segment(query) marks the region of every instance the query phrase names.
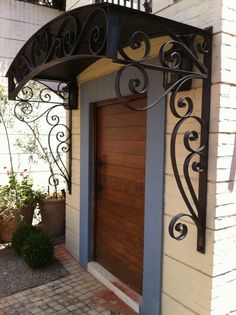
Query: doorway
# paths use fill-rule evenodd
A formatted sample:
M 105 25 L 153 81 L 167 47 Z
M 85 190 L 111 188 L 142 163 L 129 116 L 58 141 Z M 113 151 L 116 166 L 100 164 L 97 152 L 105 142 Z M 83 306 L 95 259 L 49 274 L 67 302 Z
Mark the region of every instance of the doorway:
M 144 233 L 144 206 L 145 184 L 146 142 L 146 111 L 135 112 L 128 109 L 117 100 L 100 102 L 95 104 L 95 219 L 95 260 L 124 283 L 142 295 L 143 263 Z M 145 107 L 147 101 L 146 97 L 130 100 L 137 106 Z

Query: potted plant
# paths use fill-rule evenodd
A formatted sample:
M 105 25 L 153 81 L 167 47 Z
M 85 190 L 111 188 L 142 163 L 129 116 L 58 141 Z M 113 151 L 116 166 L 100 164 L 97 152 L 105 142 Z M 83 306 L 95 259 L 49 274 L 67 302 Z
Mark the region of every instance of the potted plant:
M 37 113 L 34 118 L 34 116 L 31 117 L 31 123 L 28 122 L 26 123 L 32 133 L 32 135 L 25 137 L 18 137 L 15 144 L 17 148 L 21 150 L 21 152 L 29 154 L 29 163 L 37 164 L 39 160 L 40 162 L 44 161 L 48 168 L 50 174 L 49 181 L 50 185 L 53 189 L 52 193 L 50 192 L 48 186 L 48 191 L 41 195 L 39 204 L 39 208 L 41 217 L 41 223 L 40 225 L 42 229 L 52 236 L 59 236 L 64 235 L 65 231 L 65 191 L 63 188 L 60 193 L 58 190 L 58 186 L 59 180 L 55 177 L 57 176 L 55 173 L 54 168 L 57 164 L 58 160 L 62 160 L 59 152 L 56 156 L 52 156 L 51 150 L 45 146 L 45 144 L 40 136 L 40 125 L 37 119 Z M 21 119 L 23 122 L 24 120 L 22 117 Z
M 65 197 L 64 190 L 62 193 L 52 194 L 53 195 L 48 194 L 43 198 L 40 200 L 39 205 L 42 223 L 42 229 L 50 235 L 55 237 L 64 235 L 65 231 Z
M 20 210 L 17 208 L 16 203 L 16 198 L 15 191 L 11 189 L 11 185 L 5 185 L 0 187 L 0 240 L 4 243 L 10 243 L 13 235 L 17 228 L 18 223 L 20 220 Z
M 45 193 L 40 190 L 35 190 L 33 187 L 33 183 L 32 179 L 30 179 L 28 175 L 24 175 L 20 174 L 23 176 L 21 181 L 20 184 L 18 183 L 17 191 L 18 195 L 17 205 L 20 210 L 21 215 L 26 223 L 30 224 L 31 226 L 35 208 L 40 201 L 45 195 Z
M 42 222 L 41 227 L 52 236 L 56 236 L 64 234 L 65 226 L 65 194 L 59 193 L 59 181 L 57 177 L 58 173 L 54 170 L 60 168 L 58 165 L 62 161 L 62 168 L 65 167 L 62 155 L 64 154 L 63 135 L 66 137 L 66 133 L 63 131 L 58 131 L 57 126 L 61 128 L 61 124 L 57 123 L 58 115 L 57 117 L 59 107 L 55 104 L 45 111 L 41 109 L 40 104 L 44 99 L 49 102 L 51 98 L 55 100 L 55 93 L 51 94 L 52 92 L 39 84 L 29 87 L 34 92 L 31 101 L 34 105 L 32 110 L 27 110 L 28 103 L 26 101 L 26 110 L 24 110 L 24 102 L 21 103 L 16 112 L 16 116 L 20 121 L 24 122 L 31 132 L 31 135 L 23 136 L 24 133 L 17 138 L 15 145 L 21 152 L 29 155 L 29 163 L 37 164 L 40 160 L 40 163 L 45 162 L 48 168 L 50 174 L 49 179 L 49 185 L 53 187 L 53 191 L 52 195 L 49 191 L 40 199 L 39 205 Z M 47 125 L 50 126 L 49 137 L 46 142 L 41 132 L 42 121 L 39 119 L 46 119 Z M 54 142 L 50 143 L 50 137 L 54 136 Z M 22 99 L 24 99 L 24 95 L 22 95 Z M 60 103 L 59 98 L 58 101 Z
M 11 231 L 15 229 L 19 220 L 23 219 L 29 224 L 31 225 L 35 207 L 42 196 L 41 191 L 33 189 L 33 182 L 25 172 L 27 171 L 26 169 L 20 174 L 22 179 L 18 181 L 17 174 L 14 170 L 13 159 L 12 155 L 10 137 L 8 132 L 13 126 L 15 121 L 11 105 L 7 98 L 4 88 L 0 85 L 0 123 L 2 126 L 6 136 L 6 142 L 8 151 L 9 163 L 8 167 L 11 169 L 7 171 L 8 179 L 8 184 L 0 186 L 0 219 L 1 229 L 2 235 L 9 230 L 9 236 L 4 236 L 1 238 L 9 240 L 11 237 Z M 8 169 L 5 166 L 4 169 Z
M 30 152 L 31 154 L 30 159 L 35 163 L 37 163 L 36 157 L 42 161 L 43 160 L 48 166 L 50 174 L 50 178 L 53 184 L 53 193 L 50 192 L 48 186 L 48 191 L 38 195 L 40 215 L 41 215 L 41 228 L 50 235 L 54 237 L 64 235 L 65 231 L 65 191 L 64 189 L 58 192 L 57 181 L 53 169 L 53 165 L 55 162 L 51 156 L 47 148 L 43 146 L 39 139 L 39 133 L 38 126 L 34 124 L 34 128 L 31 129 L 33 135 L 23 140 L 17 139 L 16 146 L 21 149 L 21 151 L 25 153 Z
M 22 179 L 18 181 L 16 174 L 8 171 L 8 184 L 0 186 L 0 232 L 1 240 L 6 243 L 11 242 L 12 235 L 15 231 L 17 227 L 19 221 L 24 220 L 27 224 L 32 224 L 32 220 L 34 212 L 36 206 L 43 194 L 40 190 L 33 190 L 33 183 L 29 176 L 21 172 Z

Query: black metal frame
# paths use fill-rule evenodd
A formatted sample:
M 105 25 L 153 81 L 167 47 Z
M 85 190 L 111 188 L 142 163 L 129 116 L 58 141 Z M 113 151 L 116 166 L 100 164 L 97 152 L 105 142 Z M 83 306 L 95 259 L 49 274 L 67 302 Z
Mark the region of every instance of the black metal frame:
M 95 3 L 109 3 L 121 5 L 132 9 L 142 10 L 142 6 L 143 7 L 145 12 L 147 13 L 151 13 L 152 11 L 152 0 L 144 0 L 143 4 L 142 2 L 141 4 L 141 0 L 135 0 L 137 1 L 131 0 L 122 0 L 124 1 L 118 0 L 95 0 Z
M 186 237 L 188 229 L 186 224 L 178 221 L 185 217 L 190 218 L 196 226 L 198 234 L 197 251 L 204 253 L 205 247 L 207 176 L 209 116 L 210 104 L 212 31 L 212 29 L 200 29 L 160 17 L 119 6 L 105 3 L 78 8 L 57 18 L 37 32 L 24 46 L 14 60 L 8 72 L 10 98 L 14 98 L 29 79 L 54 79 L 68 81 L 75 77 L 90 65 L 101 58 L 108 58 L 121 66 L 116 78 L 115 89 L 120 102 L 132 110 L 146 110 L 158 105 L 160 101 L 169 95 L 171 112 L 177 121 L 171 136 L 171 145 L 170 152 L 173 170 L 178 188 L 188 209 L 189 213 L 178 213 L 171 221 L 169 227 L 169 235 L 179 241 Z M 165 74 L 173 74 L 168 85 L 164 85 L 166 90 L 155 102 L 143 108 L 136 108 L 127 101 L 123 94 L 122 86 L 123 76 L 128 76 L 130 67 L 136 69 L 137 77 L 130 78 L 128 86 L 131 93 L 136 94 L 147 93 L 149 85 L 148 71 L 159 71 Z M 189 121 L 194 121 L 199 127 L 184 132 L 183 139 L 184 148 L 187 152 L 183 162 L 183 170 L 181 174 L 178 158 L 176 154 L 177 138 L 181 135 L 180 130 Z M 189 94 L 181 97 L 179 93 L 190 89 L 193 81 L 202 82 L 201 115 L 196 115 L 195 110 L 195 105 Z M 162 45 L 156 55 L 157 64 L 150 63 L 152 43 L 152 39 L 158 37 L 162 39 Z M 194 190 L 190 172 L 197 174 L 199 184 L 198 191 Z M 142 56 L 134 59 L 130 51 L 138 52 L 142 50 Z M 187 188 L 185 188 L 184 181 L 186 182 Z M 138 24 L 139 30 L 135 29 Z M 194 147 L 194 142 L 198 147 Z
M 37 83 L 38 88 L 36 89 L 30 85 L 26 85 L 17 96 L 17 101 L 14 108 L 14 114 L 17 119 L 26 124 L 29 129 L 30 129 L 36 140 L 39 148 L 42 154 L 48 163 L 50 174 L 48 181 L 49 185 L 54 187 L 54 192 L 57 193 L 61 177 L 66 183 L 69 194 L 71 194 L 72 164 L 72 108 L 67 108 L 67 102 L 63 94 L 63 90 L 68 85 L 61 82 L 57 84 L 53 83 L 50 87 L 50 83 L 42 82 Z M 34 129 L 33 124 L 40 119 L 45 119 L 45 123 L 50 126 L 48 137 L 48 148 L 44 147 L 39 137 Z M 69 110 L 68 121 L 68 125 L 62 122 L 60 117 L 58 114 L 58 109 L 62 107 Z M 41 105 L 42 111 L 39 115 L 35 115 L 34 111 L 36 103 Z M 62 156 L 66 154 L 68 155 L 68 161 L 67 166 L 64 162 Z M 52 145 L 52 141 L 57 141 L 56 149 L 55 151 Z M 54 172 L 54 165 L 56 165 L 58 171 Z M 47 153 L 47 148 L 49 150 L 50 158 Z M 53 100 L 55 95 L 57 96 L 57 100 Z M 46 110 L 42 108 L 47 105 Z M 79 108 L 76 105 L 73 109 Z M 50 159 L 51 156 L 52 162 Z
M 196 226 L 197 230 L 197 251 L 205 253 L 206 206 L 207 190 L 208 148 L 209 119 L 210 113 L 211 60 L 211 50 L 212 44 L 210 35 L 206 38 L 194 48 L 193 44 L 196 38 L 196 34 L 193 35 L 190 42 L 193 43 L 189 47 L 176 36 L 171 36 L 175 39 L 169 41 L 162 45 L 159 52 L 160 66 L 153 65 L 145 63 L 149 56 L 151 44 L 145 33 L 135 32 L 131 38 L 130 43 L 130 47 L 141 46 L 141 41 L 145 43 L 145 54 L 142 59 L 134 61 L 122 51 L 120 52 L 124 59 L 121 62 L 125 64 L 118 72 L 115 86 L 117 96 L 121 102 L 130 109 L 137 111 L 147 110 L 157 105 L 163 99 L 170 94 L 170 109 L 177 122 L 172 132 L 171 138 L 170 153 L 173 171 L 178 188 L 190 214 L 180 213 L 173 217 L 169 225 L 169 233 L 171 237 L 177 240 L 182 240 L 186 237 L 188 230 L 186 223 L 177 222 L 184 217 L 190 218 Z M 139 73 L 139 78 L 131 78 L 129 81 L 129 89 L 132 94 L 142 94 L 148 92 L 148 74 L 147 70 L 161 71 L 165 73 L 173 71 L 176 79 L 155 102 L 144 108 L 137 108 L 131 104 L 122 96 L 121 87 L 122 77 L 127 70 L 131 68 L 136 68 Z M 178 93 L 185 90 L 185 86 L 189 91 L 189 81 L 193 80 L 203 80 L 202 87 L 201 113 L 200 117 L 194 113 L 194 103 L 190 96 L 180 97 Z M 189 130 L 184 133 L 183 139 L 184 148 L 188 153 L 183 162 L 183 173 L 181 177 L 180 166 L 177 162 L 177 138 L 180 134 L 180 129 L 189 121 L 193 121 L 198 124 L 199 129 Z M 199 71 L 192 72 L 181 68 L 183 55 L 187 56 L 193 64 Z M 190 174 L 190 170 L 198 174 L 199 178 L 198 194 L 194 189 Z M 169 45 L 172 46 L 172 55 L 174 63 L 169 64 L 169 54 L 167 60 L 165 50 Z M 203 63 L 197 57 L 199 54 L 203 55 Z M 198 147 L 194 149 L 193 142 L 198 141 Z M 182 176 L 187 184 L 187 190 L 185 189 Z M 181 109 L 186 110 L 181 115 Z M 177 236 L 175 232 L 179 233 Z

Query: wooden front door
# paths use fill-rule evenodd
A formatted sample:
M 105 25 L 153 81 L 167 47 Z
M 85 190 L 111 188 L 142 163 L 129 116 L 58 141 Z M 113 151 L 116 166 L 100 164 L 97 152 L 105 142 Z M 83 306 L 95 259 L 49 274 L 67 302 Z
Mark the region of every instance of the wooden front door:
M 146 112 L 138 112 L 129 110 L 117 101 L 97 103 L 95 112 L 96 120 L 95 134 L 96 140 L 96 146 L 95 215 L 95 260 L 123 282 L 141 294 L 142 290 L 143 260 L 144 222 L 144 195 L 146 136 Z M 138 98 L 134 100 L 135 106 L 144 106 L 146 102 L 146 98 Z

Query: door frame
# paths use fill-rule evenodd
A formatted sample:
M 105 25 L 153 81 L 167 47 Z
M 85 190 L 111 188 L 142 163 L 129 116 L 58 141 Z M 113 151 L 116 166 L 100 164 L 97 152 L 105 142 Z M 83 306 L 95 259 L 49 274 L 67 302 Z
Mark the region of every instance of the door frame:
M 161 311 L 162 266 L 164 199 L 164 172 L 165 150 L 166 100 L 164 99 L 159 105 L 152 108 L 147 112 L 147 131 L 146 154 L 145 192 L 144 227 L 144 258 L 143 281 L 143 289 L 142 304 L 140 308 L 140 313 L 158 315 Z M 81 124 L 80 128 L 81 142 L 80 167 L 80 178 L 81 178 L 80 191 L 80 262 L 83 267 L 87 268 L 88 263 L 93 261 L 93 250 L 94 196 L 93 197 L 94 186 L 94 103 L 108 99 L 109 100 L 116 98 L 114 87 L 115 73 L 113 73 L 80 85 L 80 118 Z M 162 73 L 154 73 L 150 71 L 149 92 L 147 98 L 148 105 L 152 103 L 162 91 Z M 124 87 L 128 87 L 127 82 L 124 82 Z M 127 90 L 126 96 L 131 93 Z

